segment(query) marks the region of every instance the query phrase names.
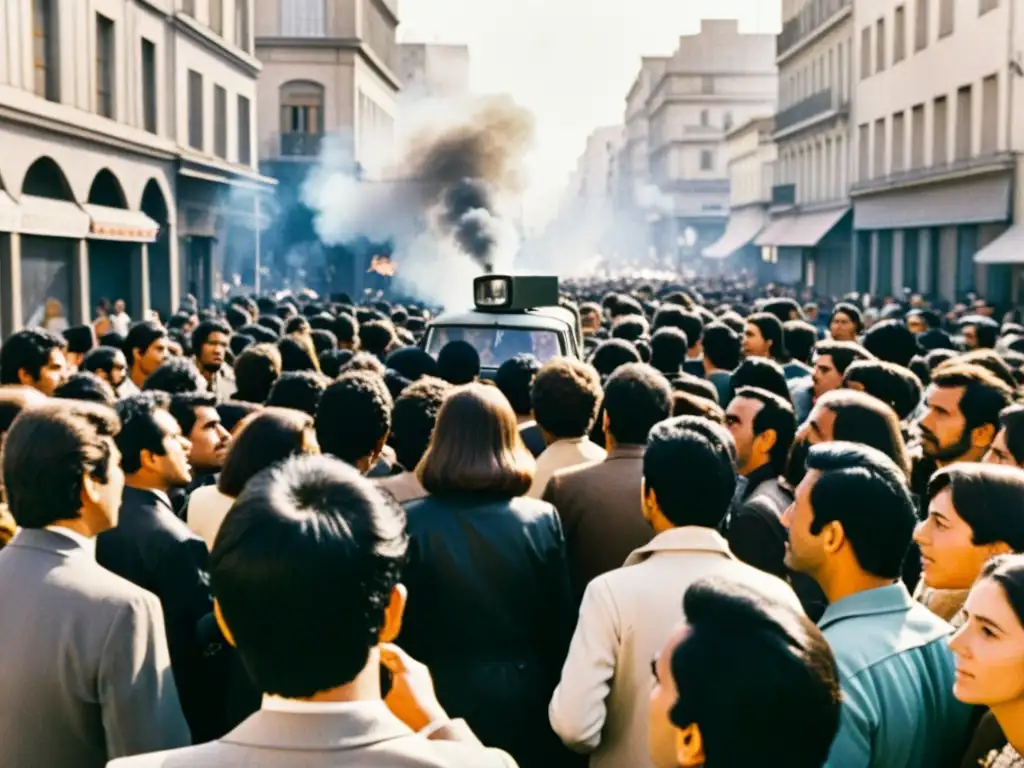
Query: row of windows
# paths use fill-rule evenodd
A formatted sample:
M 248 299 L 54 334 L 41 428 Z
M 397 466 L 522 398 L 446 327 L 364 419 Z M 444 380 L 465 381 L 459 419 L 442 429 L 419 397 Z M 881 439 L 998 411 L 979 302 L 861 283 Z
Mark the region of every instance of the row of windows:
M 947 95 L 939 96 L 930 102 L 917 104 L 909 110 L 897 112 L 889 118 L 884 117 L 858 126 L 858 178 L 863 180 L 965 160 L 977 154 L 986 155 L 998 151 L 999 135 L 999 76 L 995 73 L 981 81 L 979 96 L 975 96 L 977 85 L 967 85 L 958 89 L 952 109 Z M 954 121 L 952 150 L 950 155 L 950 119 Z M 976 121 L 976 104 L 981 110 Z M 932 155 L 925 157 L 930 145 Z M 980 130 L 975 137 L 976 122 Z M 928 131 L 930 125 L 930 143 Z
M 861 34 L 860 78 L 865 79 L 903 61 L 908 55 L 908 38 L 907 5 L 903 3 L 894 9 L 891 42 L 887 34 L 887 17 L 879 18 L 874 24 L 862 27 Z M 936 0 L 914 0 L 913 52 L 917 53 L 927 48 L 930 42 L 931 13 Z M 937 0 L 938 26 L 937 35 L 940 40 L 953 34 L 956 26 L 956 0 Z M 1001 0 L 978 0 L 978 14 L 983 15 L 998 7 Z
M 780 110 L 785 109 L 831 87 L 839 102 L 844 102 L 849 98 L 850 64 L 852 46 L 850 40 L 841 40 L 832 48 L 818 56 L 796 71 L 791 71 L 781 77 L 779 98 L 780 102 Z
M 248 6 L 248 0 L 234 0 L 235 17 L 234 30 L 234 45 L 251 54 Z M 216 34 L 223 37 L 225 15 L 224 0 L 208 0 L 209 6 L 209 27 Z M 196 13 L 194 0 L 184 0 L 183 13 L 195 17 Z
M 206 151 L 206 143 L 204 109 L 204 80 L 202 74 L 189 69 L 188 76 L 188 146 L 201 152 Z M 212 154 L 223 159 L 228 159 L 228 116 L 227 112 L 228 96 L 226 89 L 214 83 L 213 116 L 213 126 L 214 130 Z M 238 162 L 247 165 L 251 164 L 252 160 L 251 134 L 252 130 L 251 102 L 246 96 L 237 95 L 237 145 Z
M 777 184 L 795 184 L 797 203 L 839 199 L 845 194 L 847 183 L 846 173 L 847 165 L 845 156 L 846 144 L 843 136 L 821 138 L 795 146 L 788 146 L 782 150 L 776 163 Z

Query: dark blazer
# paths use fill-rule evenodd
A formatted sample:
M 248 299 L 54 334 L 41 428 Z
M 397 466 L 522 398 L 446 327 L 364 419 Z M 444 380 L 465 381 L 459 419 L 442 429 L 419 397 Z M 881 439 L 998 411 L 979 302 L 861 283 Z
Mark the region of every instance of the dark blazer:
M 398 643 L 431 670 L 440 703 L 451 716 L 464 718 L 483 743 L 509 752 L 522 768 L 561 766 L 569 756 L 549 726 L 547 710 L 563 664 L 575 622 L 563 534 L 557 514 L 550 505 L 539 500 L 466 494 L 422 499 L 406 505 L 410 543 L 408 563 L 403 580 L 408 589 L 408 605 Z
M 788 534 L 780 519 L 792 501 L 791 496 L 779 486 L 777 474 L 769 464 L 749 475 L 747 486 L 741 498 L 735 503 L 725 526 L 724 534 L 733 553 L 744 562 L 781 578 L 786 578 L 788 570 L 784 564 L 785 550 Z
M 547 445 L 540 428 L 535 421 L 523 422 L 519 427 L 520 435 L 526 447 L 536 459 L 546 449 Z
M 159 601 L 151 594 L 100 567 L 85 546 L 55 531 L 24 529 L 0 553 L 0 719 L 0 765 L 33 768 L 101 768 L 112 758 L 189 745 L 190 736 L 179 702 L 172 674 Z
M 262 710 L 252 715 L 222 740 L 185 749 L 116 761 L 108 768 L 229 768 L 233 766 L 255 768 L 362 768 L 366 766 L 383 766 L 387 768 L 517 768 L 507 754 L 474 743 L 463 722 L 457 721 L 428 739 L 416 735 L 392 714 L 382 702 L 355 702 L 336 712 L 282 712 Z
M 620 567 L 634 550 L 646 545 L 653 537 L 653 531 L 643 516 L 641 493 L 644 446 L 618 446 L 602 461 L 556 472 L 548 484 L 543 498 L 555 506 L 560 516 L 565 534 L 570 571 L 575 598 L 579 602 L 587 585 L 593 578 Z
M 151 592 L 159 598 L 164 613 L 172 665 L 184 712 L 196 743 L 218 736 L 221 704 L 218 700 L 221 691 L 212 691 L 197 632 L 198 622 L 213 610 L 207 568 L 209 554 L 205 542 L 197 536 L 176 516 L 168 503 L 156 493 L 125 487 L 118 526 L 97 537 L 97 561 L 114 573 Z

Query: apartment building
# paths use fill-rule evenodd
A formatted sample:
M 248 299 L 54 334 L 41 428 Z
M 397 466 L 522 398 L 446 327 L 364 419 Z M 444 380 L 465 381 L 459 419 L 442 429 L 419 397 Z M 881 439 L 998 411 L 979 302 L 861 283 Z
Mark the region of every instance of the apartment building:
M 855 88 L 852 153 L 854 225 L 856 232 L 856 276 L 858 287 L 886 296 L 906 289 L 955 302 L 976 291 L 1001 304 L 1019 298 L 1022 260 L 1019 223 L 1024 223 L 1019 153 L 1024 146 L 1024 121 L 1019 116 L 1024 68 L 1023 8 L 1013 0 L 857 0 L 854 13 L 855 43 L 854 57 Z
M 776 60 L 779 70 L 779 106 L 774 119 L 774 136 L 778 156 L 772 170 L 771 221 L 754 242 L 763 249 L 762 257 L 765 264 L 774 264 L 780 282 L 802 285 L 824 295 L 840 295 L 851 289 L 852 214 L 847 192 L 849 180 L 849 118 L 852 83 L 850 76 L 853 56 L 853 0 L 783 0 L 783 29 L 777 40 Z
M 135 318 L 155 308 L 165 317 L 176 308 L 183 290 L 208 300 L 219 281 L 228 230 L 255 232 L 256 222 L 247 204 L 268 182 L 256 172 L 253 146 L 258 62 L 251 54 L 252 0 L 8 0 L 0 5 L 0 165 L 0 336 L 40 320 L 46 299 L 58 298 L 70 323 L 87 322 L 100 298 L 125 298 Z
M 703 249 L 722 237 L 729 212 L 729 184 L 724 147 L 725 134 L 734 126 L 775 111 L 778 85 L 775 64 L 775 36 L 766 34 L 741 34 L 736 20 L 702 20 L 699 33 L 681 37 L 679 46 L 651 87 L 646 106 L 649 122 L 649 166 L 651 179 L 665 197 L 671 197 L 671 210 L 651 214 L 651 242 L 663 261 L 697 260 Z
M 403 97 L 413 99 L 423 98 L 436 99 L 457 98 L 467 96 L 470 92 L 470 58 L 468 45 L 406 42 L 398 45 L 397 75 L 402 84 Z
M 727 264 L 730 272 L 745 270 L 757 277 L 759 283 L 786 282 L 787 275 L 780 274 L 778 262 L 762 259 L 762 249 L 754 244 L 754 240 L 768 224 L 772 182 L 772 170 L 776 160 L 776 146 L 772 138 L 774 119 L 768 115 L 739 125 L 726 135 L 725 149 L 730 191 L 730 207 L 728 223 L 721 238 L 703 250 L 703 256 L 724 268 Z
M 289 271 L 288 260 L 301 252 L 303 263 L 326 263 L 326 254 L 302 200 L 303 186 L 310 170 L 321 159 L 321 148 L 328 148 L 332 162 L 359 178 L 372 179 L 377 175 L 392 140 L 399 92 L 397 29 L 397 0 L 259 0 L 260 14 L 256 20 L 256 53 L 264 68 L 259 83 L 259 157 L 262 170 L 278 180 L 277 217 L 267 242 L 268 258 L 283 272 Z M 361 293 L 371 254 L 338 253 L 334 257 L 347 260 L 345 268 L 335 274 L 334 290 Z

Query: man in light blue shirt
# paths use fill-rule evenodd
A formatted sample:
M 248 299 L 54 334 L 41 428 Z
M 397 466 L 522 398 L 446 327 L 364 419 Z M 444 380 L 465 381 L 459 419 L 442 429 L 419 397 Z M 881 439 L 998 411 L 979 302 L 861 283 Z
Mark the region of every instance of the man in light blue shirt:
M 814 578 L 830 602 L 819 624 L 837 659 L 843 696 L 840 726 L 826 768 L 941 768 L 958 764 L 967 742 L 971 709 L 953 698 L 954 664 L 948 645 L 951 626 L 914 601 L 898 579 L 917 519 L 905 476 L 890 458 L 867 446 L 838 442 L 813 446 L 807 460 L 808 473 L 797 489 L 795 502 L 783 518 L 790 534 L 785 564 Z

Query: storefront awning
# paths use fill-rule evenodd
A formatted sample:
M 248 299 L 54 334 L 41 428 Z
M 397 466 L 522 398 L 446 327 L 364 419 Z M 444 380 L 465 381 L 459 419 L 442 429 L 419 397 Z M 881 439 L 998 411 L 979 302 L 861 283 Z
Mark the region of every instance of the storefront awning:
M 4 191 L 0 189 L 0 232 L 19 232 L 20 211 L 18 206 L 10 196 Z
M 729 218 L 726 229 L 721 238 L 703 250 L 703 257 L 713 259 L 725 259 L 740 249 L 748 245 L 766 225 L 767 216 L 763 209 L 758 208 L 735 211 Z
M 160 225 L 144 213 L 123 209 L 85 203 L 82 207 L 89 217 L 90 223 L 88 238 L 93 239 L 114 241 L 150 243 L 155 241 L 160 229 Z
M 854 229 L 861 230 L 915 228 L 973 224 L 1004 221 L 1010 218 L 1012 195 L 1012 174 L 1005 174 L 963 179 L 953 182 L 904 189 L 891 192 L 860 196 L 854 200 Z
M 834 228 L 850 209 L 845 207 L 835 210 L 793 214 L 773 219 L 755 241 L 757 246 L 788 247 L 815 247 L 827 233 Z
M 974 259 L 975 264 L 991 265 L 1024 264 L 1024 224 L 1015 224 L 997 238 L 975 254 Z
M 90 227 L 90 217 L 74 202 L 25 194 L 20 199 L 20 221 L 19 230 L 21 234 L 74 239 L 82 239 L 88 234 Z

